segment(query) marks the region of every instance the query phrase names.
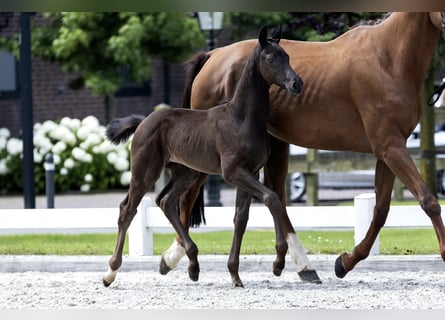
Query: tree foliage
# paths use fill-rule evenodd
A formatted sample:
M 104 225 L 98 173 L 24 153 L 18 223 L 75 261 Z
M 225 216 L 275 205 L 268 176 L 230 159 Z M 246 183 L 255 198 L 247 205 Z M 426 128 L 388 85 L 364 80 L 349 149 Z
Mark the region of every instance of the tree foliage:
M 251 13 L 239 12 L 230 14 L 231 25 L 235 26 L 232 32 L 232 38 L 242 37 L 247 34 L 249 30 L 257 30 L 263 25 L 267 24 L 271 26 L 282 24 L 285 36 L 289 39 L 307 41 L 326 41 L 334 38 L 347 31 L 349 28 L 362 21 L 374 20 L 382 17 L 383 13 L 373 12 L 365 12 L 361 13 L 351 12 L 305 12 L 301 13 L 289 12 L 271 12 Z
M 182 61 L 186 56 L 204 43 L 204 37 L 200 31 L 196 19 L 192 19 L 188 13 L 182 12 L 139 13 L 121 12 L 98 13 L 94 12 L 65 12 L 44 14 L 50 23 L 40 26 L 34 25 L 32 36 L 32 46 L 33 54 L 51 61 L 57 61 L 63 70 L 73 73 L 79 73 L 79 78 L 72 83 L 72 87 L 90 87 L 96 95 L 111 95 L 116 91 L 120 83 L 119 68 L 128 68 L 131 82 L 140 83 L 149 79 L 151 74 L 151 58 L 158 55 L 169 62 L 175 62 Z

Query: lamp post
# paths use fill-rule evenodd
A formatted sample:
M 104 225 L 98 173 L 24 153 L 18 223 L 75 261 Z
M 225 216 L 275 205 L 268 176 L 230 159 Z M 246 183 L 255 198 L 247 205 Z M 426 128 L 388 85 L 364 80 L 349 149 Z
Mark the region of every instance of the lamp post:
M 222 29 L 223 15 L 225 14 L 222 12 L 198 12 L 198 18 L 201 31 L 208 31 L 208 40 L 207 38 L 208 51 L 214 50 L 215 46 L 215 36 L 214 32 Z M 222 206 L 220 199 L 220 180 L 219 176 L 215 175 L 210 175 L 207 181 L 208 201 L 207 206 Z

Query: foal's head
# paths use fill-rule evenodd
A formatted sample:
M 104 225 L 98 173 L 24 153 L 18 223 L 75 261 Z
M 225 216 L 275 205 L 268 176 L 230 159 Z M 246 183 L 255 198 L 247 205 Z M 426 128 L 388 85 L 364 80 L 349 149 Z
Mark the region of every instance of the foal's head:
M 280 28 L 278 38 L 274 39 L 267 39 L 268 28 L 265 25 L 261 30 L 258 38 L 260 47 L 259 68 L 264 79 L 270 84 L 275 84 L 288 91 L 291 95 L 296 95 L 301 92 L 303 84 L 302 80 L 292 68 L 289 63 L 289 56 L 279 44 L 281 36 L 281 26 Z

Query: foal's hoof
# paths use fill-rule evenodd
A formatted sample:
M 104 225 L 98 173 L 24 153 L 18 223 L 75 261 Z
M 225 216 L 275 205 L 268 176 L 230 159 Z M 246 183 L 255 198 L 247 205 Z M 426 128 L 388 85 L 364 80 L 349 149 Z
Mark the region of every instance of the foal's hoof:
M 165 260 L 164 257 L 162 257 L 159 265 L 159 270 L 160 274 L 165 275 L 170 271 L 171 271 L 171 268 L 167 265 Z
M 238 282 L 233 282 L 232 284 L 232 288 L 244 288 L 244 286 L 242 282 L 240 281 L 236 281 Z
M 198 281 L 199 279 L 199 275 L 200 271 L 199 268 L 196 270 L 190 270 L 189 268 L 189 278 L 193 281 Z
M 112 282 L 110 282 L 106 280 L 103 278 L 102 281 L 103 281 L 103 285 L 106 287 L 109 287 L 110 286 Z
M 346 276 L 347 272 L 345 268 L 344 267 L 342 259 L 342 255 L 341 255 L 336 259 L 335 264 L 335 273 L 338 278 L 343 278 Z
M 284 260 L 282 261 L 274 261 L 273 264 L 273 274 L 276 276 L 281 276 L 283 270 L 285 266 L 285 264 Z
M 299 272 L 298 273 L 298 274 L 300 278 L 303 282 L 308 283 L 321 284 L 322 282 L 317 273 L 315 270 L 311 270 L 305 269 Z
M 282 270 L 284 269 L 275 267 L 273 269 L 273 274 L 278 277 L 279 276 L 281 276 Z

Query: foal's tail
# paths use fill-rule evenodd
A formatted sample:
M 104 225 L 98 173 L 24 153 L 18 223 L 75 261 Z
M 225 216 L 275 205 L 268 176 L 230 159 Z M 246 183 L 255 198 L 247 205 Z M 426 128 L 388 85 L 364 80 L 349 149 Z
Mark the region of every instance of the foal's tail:
M 196 76 L 200 71 L 205 63 L 210 57 L 210 54 L 202 51 L 197 53 L 185 63 L 185 70 L 186 74 L 185 81 L 185 88 L 183 93 L 182 106 L 184 108 L 190 109 L 191 101 L 191 93 L 193 82 Z M 201 187 L 197 198 L 195 202 L 191 211 L 190 224 L 191 227 L 197 227 L 204 222 L 205 225 L 204 200 L 204 196 L 203 187 Z
M 107 137 L 112 143 L 117 144 L 127 141 L 129 138 L 135 131 L 138 126 L 146 117 L 142 115 L 131 115 L 126 117 L 113 119 L 107 127 L 106 132 Z

